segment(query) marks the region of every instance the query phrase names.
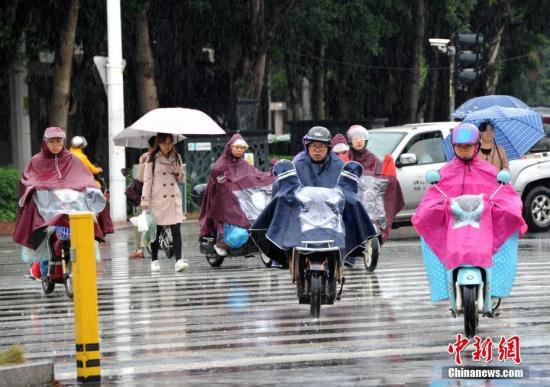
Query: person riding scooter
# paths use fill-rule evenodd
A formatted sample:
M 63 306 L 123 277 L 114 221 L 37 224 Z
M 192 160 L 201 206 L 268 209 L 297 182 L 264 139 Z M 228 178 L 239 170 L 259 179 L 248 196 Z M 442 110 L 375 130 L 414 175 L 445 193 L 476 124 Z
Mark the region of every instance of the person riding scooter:
M 392 228 L 392 223 L 395 216 L 404 206 L 404 200 L 400 185 L 397 179 L 395 164 L 390 154 L 386 155 L 383 162 L 373 153 L 367 149 L 369 134 L 368 130 L 360 125 L 352 125 L 347 132 L 350 149 L 348 153 L 349 159 L 360 163 L 363 167 L 363 175 L 359 184 L 359 193 L 361 201 L 367 210 L 372 221 L 378 229 L 378 236 L 369 241 L 368 254 L 364 256 L 366 270 L 373 272 L 376 267 L 381 246 L 388 238 Z M 353 267 L 355 263 L 355 257 L 350 256 L 346 262 L 349 267 Z
M 383 162 L 375 155 L 367 149 L 369 134 L 368 130 L 362 126 L 358 125 L 354 125 L 349 128 L 347 133 L 350 146 L 349 159 L 360 163 L 363 167 L 363 175 L 372 177 L 370 178 L 362 178 L 362 183 L 360 188 L 370 208 L 369 214 L 380 230 L 380 241 L 382 245 L 388 238 L 391 231 L 391 227 L 394 217 L 404 207 L 404 200 L 400 185 L 397 179 L 396 175 L 394 162 L 390 155 L 386 155 Z M 367 195 L 371 196 L 370 200 Z
M 445 165 L 439 172 L 429 170 L 425 179 L 433 185 L 428 189 L 412 219 L 413 224 L 421 238 L 421 245 L 432 301 L 449 300 L 453 318 L 462 313 L 464 320 L 464 332 L 469 339 L 477 334 L 478 316 L 494 317 L 501 298 L 509 296 L 515 277 L 517 262 L 518 238 L 522 236 L 527 227 L 522 217 L 522 201 L 509 182 L 510 176 L 507 171 L 498 172 L 493 166 L 479 158 L 480 136 L 477 128 L 470 124 L 460 124 L 452 132 L 451 141 L 456 157 Z
M 494 255 L 509 238 L 517 232 L 521 238 L 527 228 L 522 216 L 522 202 L 511 184 L 500 185 L 497 181 L 497 170 L 491 165 L 478 157 L 480 138 L 478 129 L 472 124 L 460 124 L 453 130 L 451 141 L 456 157 L 451 160 L 439 171 L 440 181 L 427 190 L 412 219 L 413 226 L 429 248 L 447 270 L 466 265 L 485 268 L 492 267 Z M 476 207 L 464 209 L 460 198 L 465 197 L 476 199 L 478 195 Z M 432 300 L 436 301 L 442 298 L 437 295 L 432 287 Z M 429 276 L 430 282 L 437 279 L 433 276 Z M 445 274 L 440 280 L 446 284 Z
M 47 191 L 67 189 L 80 192 L 86 192 L 87 201 L 96 200 L 101 204 L 100 209 L 104 209 L 104 198 L 97 186 L 90 171 L 70 152 L 64 147 L 66 137 L 65 132 L 59 127 L 50 127 L 45 130 L 40 152 L 32 157 L 23 174 L 20 182 L 19 209 L 13 237 L 14 241 L 28 249 L 35 251 L 41 246 L 46 238 L 48 226 L 69 226 L 66 216 L 53 214 L 53 210 L 45 203 L 44 207 L 50 216 L 41 213 L 37 201 L 40 197 L 47 196 Z M 104 232 L 96 222 L 94 226 L 95 238 L 100 241 L 104 241 Z M 33 255 L 32 261 L 43 260 L 47 257 L 29 253 Z
M 459 256 L 454 257 L 449 255 L 448 249 L 456 245 L 460 240 L 447 241 L 447 226 L 452 219 L 452 214 L 449 209 L 449 199 L 445 199 L 435 187 L 430 187 L 424 196 L 412 219 L 412 223 L 420 235 L 425 238 L 426 242 L 439 258 L 447 265 L 453 265 L 459 262 L 473 264 L 483 262 L 490 262 L 492 254 L 514 233 L 521 229 L 521 235 L 527 228 L 522 216 L 522 202 L 512 186 L 508 184 L 503 186 L 498 195 L 493 198 L 493 204 L 490 221 L 492 226 L 488 229 L 480 228 L 479 232 L 489 234 L 490 238 L 480 238 L 480 241 L 493 241 L 490 245 L 476 245 L 474 249 L 469 250 L 462 246 L 457 246 L 457 250 L 462 251 Z M 498 187 L 496 176 L 498 171 L 489 164 L 479 158 L 480 139 L 479 130 L 472 124 L 460 124 L 453 130 L 451 140 L 456 157 L 447 163 L 439 172 L 441 176 L 438 186 L 450 198 L 462 195 L 491 195 Z M 479 228 L 485 222 L 485 218 L 481 218 Z
M 300 192 L 304 189 L 318 188 L 319 192 L 329 189 L 339 192 L 345 205 L 340 211 L 344 229 L 341 234 L 345 236 L 345 242 L 342 243 L 342 255 L 346 256 L 353 251 L 361 248 L 362 243 L 375 234 L 375 230 L 365 210 L 360 203 L 357 194 L 357 185 L 362 172 L 362 167 L 357 162 L 350 162 L 345 165 L 337 179 L 337 186 L 332 188 L 306 186 L 302 184 L 294 164 L 287 160 L 282 160 L 274 166 L 274 173 L 277 177 L 278 190 L 273 196 L 271 201 L 251 227 L 252 236 L 262 252 L 284 265 L 288 258 L 288 251 L 301 244 L 303 235 L 308 235 L 303 229 L 302 219 L 303 205 L 300 201 Z M 325 221 L 330 219 L 328 212 Z M 325 215 L 319 213 L 320 219 Z
M 237 196 L 235 192 L 254 187 L 264 187 L 271 186 L 275 178 L 267 172 L 261 172 L 246 161 L 243 157 L 248 145 L 239 133 L 233 135 L 226 145 L 222 154 L 215 163 L 208 179 L 207 186 L 203 199 L 199 218 L 200 238 L 208 237 L 213 235 L 217 236 L 214 248 L 217 254 L 222 257 L 227 255 L 229 247 L 224 240 L 224 224 L 226 229 L 230 225 L 246 229 L 250 228 L 250 220 L 242 209 Z

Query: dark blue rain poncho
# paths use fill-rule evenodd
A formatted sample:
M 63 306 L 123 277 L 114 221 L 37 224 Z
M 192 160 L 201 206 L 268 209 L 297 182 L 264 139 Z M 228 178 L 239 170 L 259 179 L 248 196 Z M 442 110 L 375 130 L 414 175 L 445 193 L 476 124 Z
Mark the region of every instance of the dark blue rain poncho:
M 374 228 L 367 214 L 357 196 L 357 183 L 362 172 L 362 167 L 357 163 L 348 163 L 338 175 L 334 182 L 339 184 L 331 190 L 327 189 L 317 190 L 318 197 L 328 198 L 324 202 L 308 204 L 308 196 L 315 191 L 312 187 L 303 187 L 292 162 L 284 160 L 276 165 L 274 169 L 279 188 L 272 200 L 260 215 L 251 228 L 251 236 L 262 252 L 271 258 L 281 262 L 287 261 L 284 251 L 301 245 L 303 240 L 313 240 L 327 238 L 334 240 L 336 245 L 341 247 L 342 257 L 346 256 L 353 251 L 359 249 L 367 239 L 375 234 Z M 305 227 L 309 217 L 319 210 L 326 211 L 324 217 L 315 217 L 314 222 L 318 222 L 316 229 Z
M 334 188 L 336 185 L 344 164 L 344 162 L 333 152 L 329 151 L 325 159 L 320 162 L 314 162 L 309 155 L 306 148 L 304 156 L 294 161 L 297 174 L 303 186 L 310 186 L 330 188 Z
M 300 180 L 298 178 L 294 164 L 290 161 L 286 160 L 282 160 L 277 163 L 274 168 L 273 173 L 277 178 L 276 183 L 277 191 L 274 193 L 271 201 L 258 217 L 252 226 L 250 230 L 252 238 L 262 252 L 272 259 L 282 262 L 286 261 L 286 257 L 284 251 L 299 244 L 301 231 L 299 222 L 300 204 L 294 193 L 301 185 Z

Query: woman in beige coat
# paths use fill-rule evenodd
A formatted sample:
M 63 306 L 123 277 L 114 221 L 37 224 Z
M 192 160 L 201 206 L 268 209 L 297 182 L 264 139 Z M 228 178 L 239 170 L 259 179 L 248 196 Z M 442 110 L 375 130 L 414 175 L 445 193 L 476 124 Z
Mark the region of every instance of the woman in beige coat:
M 145 164 L 144 175 L 144 182 L 141 201 L 141 209 L 151 211 L 157 225 L 156 239 L 151 244 L 152 259 L 151 266 L 151 271 L 159 271 L 160 267 L 158 262 L 159 236 L 164 226 L 169 226 L 171 230 L 176 261 L 175 270 L 179 272 L 187 269 L 188 265 L 182 255 L 181 223 L 184 217 L 180 190 L 178 184 L 184 182 L 185 178 L 183 166 L 181 158 L 174 148 L 174 141 L 171 134 L 159 133 L 156 140 L 156 145 Z
M 479 157 L 495 166 L 498 170 L 509 169 L 509 163 L 505 151 L 503 147 L 495 143 L 494 128 L 490 122 L 486 121 L 479 126 L 479 130 L 481 137 L 481 144 L 479 153 Z

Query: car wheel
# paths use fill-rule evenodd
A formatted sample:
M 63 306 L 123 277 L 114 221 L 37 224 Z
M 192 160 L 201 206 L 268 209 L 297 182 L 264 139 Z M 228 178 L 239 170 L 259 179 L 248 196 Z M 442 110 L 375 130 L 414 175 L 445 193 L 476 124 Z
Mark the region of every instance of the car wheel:
M 546 231 L 550 229 L 550 189 L 542 186 L 536 186 L 526 196 L 524 204 L 524 217 L 529 227 L 529 231 Z

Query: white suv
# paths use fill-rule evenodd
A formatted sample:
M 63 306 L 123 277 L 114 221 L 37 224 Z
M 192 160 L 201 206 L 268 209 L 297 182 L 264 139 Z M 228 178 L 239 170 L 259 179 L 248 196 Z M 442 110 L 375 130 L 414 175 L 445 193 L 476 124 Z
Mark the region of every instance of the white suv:
M 428 186 L 425 177 L 427 171 L 440 168 L 447 162 L 441 142 L 449 134 L 451 129 L 458 125 L 458 122 L 440 122 L 438 123 L 423 123 L 369 130 L 368 149 L 382 159 L 385 154 L 391 154 L 396 162 L 397 174 L 403 193 L 405 201 L 405 208 L 397 214 L 394 221 L 393 228 L 410 224 L 410 220 Z M 531 231 L 546 231 L 550 229 L 550 154 L 545 152 L 526 155 L 523 159 L 510 161 L 511 181 L 524 203 L 524 217 Z

